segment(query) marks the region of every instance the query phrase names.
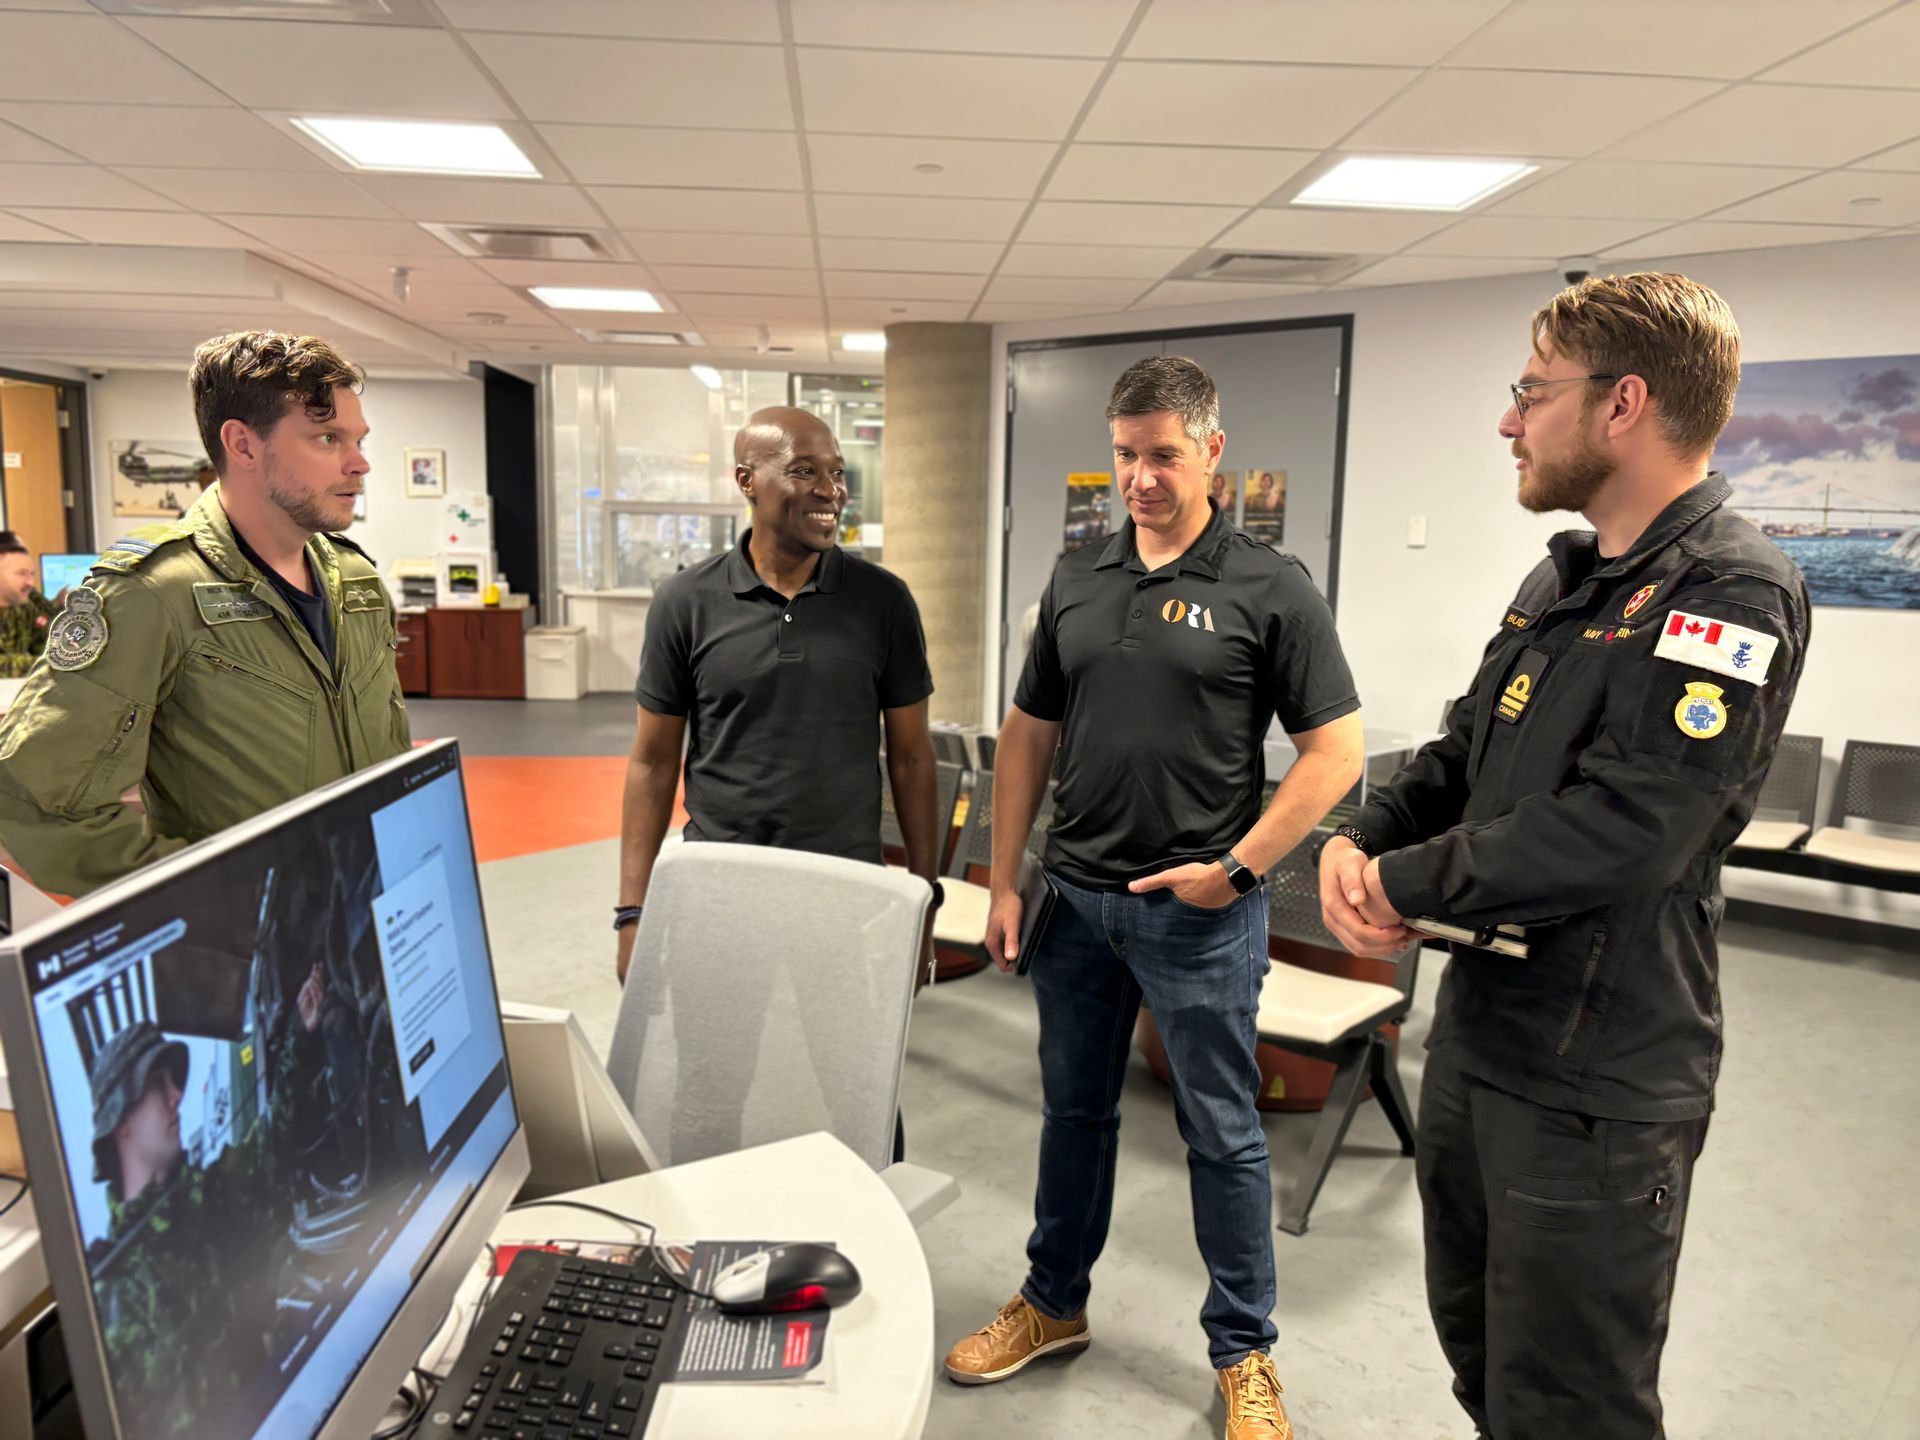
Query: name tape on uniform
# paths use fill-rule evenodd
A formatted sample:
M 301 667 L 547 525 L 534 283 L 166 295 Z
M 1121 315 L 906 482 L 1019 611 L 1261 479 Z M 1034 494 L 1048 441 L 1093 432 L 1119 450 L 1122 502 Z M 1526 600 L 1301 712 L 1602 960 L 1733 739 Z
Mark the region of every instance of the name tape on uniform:
M 1719 620 L 1675 610 L 1670 614 L 1655 649 L 1655 656 L 1748 681 L 1757 686 L 1763 685 L 1778 641 L 1777 637 Z

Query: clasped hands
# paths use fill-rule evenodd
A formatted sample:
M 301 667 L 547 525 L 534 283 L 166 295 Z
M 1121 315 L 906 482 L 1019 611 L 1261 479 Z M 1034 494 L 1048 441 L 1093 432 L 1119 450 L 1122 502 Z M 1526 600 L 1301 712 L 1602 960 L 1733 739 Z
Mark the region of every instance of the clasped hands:
M 1347 950 L 1358 956 L 1380 959 L 1392 957 L 1405 948 L 1411 936 L 1401 916 L 1387 897 L 1380 878 L 1380 860 L 1368 858 L 1350 839 L 1336 835 L 1327 841 L 1320 855 L 1319 890 L 1324 925 Z

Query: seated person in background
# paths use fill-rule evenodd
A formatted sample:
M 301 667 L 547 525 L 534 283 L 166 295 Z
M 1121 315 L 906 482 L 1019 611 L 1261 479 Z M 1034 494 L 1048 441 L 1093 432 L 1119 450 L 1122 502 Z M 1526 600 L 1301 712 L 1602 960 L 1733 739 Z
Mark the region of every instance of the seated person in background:
M 11 530 L 0 531 L 0 678 L 18 678 L 26 675 L 45 648 L 48 628 L 59 609 L 36 588 L 36 565 L 25 543 Z

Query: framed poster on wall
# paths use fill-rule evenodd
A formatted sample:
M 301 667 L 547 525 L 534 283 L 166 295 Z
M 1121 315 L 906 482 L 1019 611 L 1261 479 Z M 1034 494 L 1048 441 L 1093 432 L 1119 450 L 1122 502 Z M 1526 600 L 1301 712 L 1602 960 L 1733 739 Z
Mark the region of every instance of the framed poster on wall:
M 184 514 L 216 476 L 212 465 L 198 441 L 110 440 L 109 445 L 113 465 L 112 484 L 113 512 L 116 517 L 176 518 Z
M 440 498 L 445 494 L 446 478 L 446 458 L 444 449 L 408 448 L 404 450 L 405 492 L 409 498 Z

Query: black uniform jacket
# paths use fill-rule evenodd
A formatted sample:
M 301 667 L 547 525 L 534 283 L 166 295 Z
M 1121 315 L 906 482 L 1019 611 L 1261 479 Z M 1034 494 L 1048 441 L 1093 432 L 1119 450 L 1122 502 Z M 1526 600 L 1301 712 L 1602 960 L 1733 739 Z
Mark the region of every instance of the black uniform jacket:
M 1713 474 L 1665 508 L 1624 557 L 1599 558 L 1592 532 L 1563 532 L 1524 583 L 1487 649 L 1471 691 L 1451 707 L 1444 734 L 1368 801 L 1354 822 L 1381 860 L 1382 886 L 1399 912 L 1475 925 L 1526 925 L 1531 953 L 1524 961 L 1457 945 L 1443 980 L 1429 1048 L 1446 1047 L 1466 1071 L 1545 1105 L 1595 1116 L 1644 1121 L 1691 1118 L 1709 1112 L 1722 1045 L 1717 946 L 1721 858 L 1750 818 L 1798 683 L 1809 631 L 1809 600 L 1798 568 L 1748 521 L 1722 507 L 1731 487 Z

